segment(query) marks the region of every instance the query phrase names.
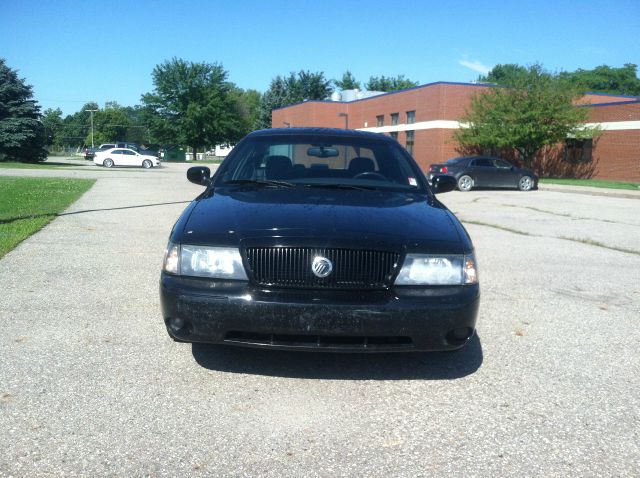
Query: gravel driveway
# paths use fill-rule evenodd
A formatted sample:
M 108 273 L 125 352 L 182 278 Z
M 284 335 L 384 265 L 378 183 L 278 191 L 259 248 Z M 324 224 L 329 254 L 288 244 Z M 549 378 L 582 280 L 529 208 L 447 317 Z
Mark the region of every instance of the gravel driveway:
M 509 191 L 451 192 L 441 198 L 465 223 L 476 244 L 483 293 L 477 337 L 463 350 L 454 354 L 332 355 L 265 351 L 173 343 L 166 335 L 159 310 L 158 281 L 161 258 L 171 226 L 188 201 L 202 189 L 186 182 L 183 164 L 156 170 L 82 172 L 100 178 L 91 190 L 51 224 L 0 260 L 0 460 L 0 476 L 195 476 L 218 475 L 253 476 L 637 476 L 640 469 L 640 328 L 640 199 L 593 196 L 549 191 L 522 193 Z M 22 175 L 77 175 L 71 172 L 23 170 Z

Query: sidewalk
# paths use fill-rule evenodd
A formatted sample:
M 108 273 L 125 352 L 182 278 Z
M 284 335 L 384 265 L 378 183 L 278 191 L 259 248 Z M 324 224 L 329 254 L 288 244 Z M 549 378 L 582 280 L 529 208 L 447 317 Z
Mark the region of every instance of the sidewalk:
M 636 190 L 637 191 L 632 190 L 605 188 L 567 185 L 540 183 L 539 186 L 539 190 L 544 191 L 562 192 L 567 193 L 582 194 L 594 196 L 601 196 L 623 198 L 640 199 L 640 189 Z

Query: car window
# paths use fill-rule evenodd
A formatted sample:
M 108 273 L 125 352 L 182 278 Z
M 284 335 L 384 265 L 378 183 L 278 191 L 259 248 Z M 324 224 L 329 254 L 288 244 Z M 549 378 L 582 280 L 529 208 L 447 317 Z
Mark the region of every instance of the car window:
M 137 154 L 133 151 L 127 150 L 123 150 L 123 154 L 128 155 L 134 155 Z
M 498 159 L 494 159 L 493 162 L 495 166 L 496 167 L 502 169 L 509 169 L 513 166 L 511 164 L 505 161 Z
M 217 185 L 221 185 L 228 181 L 257 180 L 255 181 L 274 180 L 286 181 L 295 185 L 317 186 L 326 185 L 366 186 L 374 188 L 419 189 L 423 180 L 420 171 L 415 164 L 398 145 L 390 141 L 373 138 L 320 135 L 316 136 L 296 135 L 285 136 L 277 135 L 270 136 L 266 135 L 245 140 L 235 148 L 228 161 L 223 164 Z
M 111 154 L 123 154 L 123 151 L 119 149 L 114 149 Z
M 473 166 L 480 167 L 494 167 L 493 163 L 490 159 L 486 158 L 479 158 L 475 160 Z

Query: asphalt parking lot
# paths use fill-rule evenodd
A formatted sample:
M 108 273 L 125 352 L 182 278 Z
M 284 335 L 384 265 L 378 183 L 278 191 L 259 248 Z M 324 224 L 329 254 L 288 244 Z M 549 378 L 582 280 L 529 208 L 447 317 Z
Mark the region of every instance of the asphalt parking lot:
M 99 177 L 93 188 L 52 223 L 0 260 L 0 470 L 1 476 L 185 476 L 190 475 L 277 476 L 637 476 L 640 469 L 640 329 L 640 198 L 599 196 L 550 190 L 451 192 L 440 198 L 465 224 L 474 241 L 479 262 L 482 298 L 477 335 L 465 349 L 452 354 L 338 355 L 292 353 L 173 343 L 166 334 L 159 309 L 158 274 L 170 227 L 184 207 L 201 189 L 185 181 L 185 165 L 173 164 L 157 170 L 0 171 L 4 174 Z

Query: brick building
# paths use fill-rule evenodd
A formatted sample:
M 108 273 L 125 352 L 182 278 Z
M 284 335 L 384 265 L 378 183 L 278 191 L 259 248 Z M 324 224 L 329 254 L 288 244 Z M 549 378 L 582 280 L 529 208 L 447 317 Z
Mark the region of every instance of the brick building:
M 445 161 L 460 154 L 458 143 L 453 138 L 453 132 L 460 127 L 459 121 L 470 104 L 472 97 L 479 92 L 493 87 L 488 85 L 444 82 L 438 82 L 413 88 L 352 101 L 309 101 L 274 110 L 271 115 L 273 128 L 310 126 L 355 129 L 382 133 L 391 135 L 410 151 L 425 171 L 433 163 Z M 579 102 L 581 107 L 589 108 L 589 124 L 598 124 L 604 132 L 594 142 L 569 140 L 566 145 L 545 154 L 543 173 L 553 174 L 561 171 L 564 175 L 579 170 L 581 175 L 605 179 L 627 180 L 640 182 L 640 102 L 638 98 L 620 95 L 588 94 Z

